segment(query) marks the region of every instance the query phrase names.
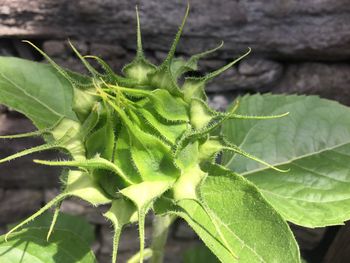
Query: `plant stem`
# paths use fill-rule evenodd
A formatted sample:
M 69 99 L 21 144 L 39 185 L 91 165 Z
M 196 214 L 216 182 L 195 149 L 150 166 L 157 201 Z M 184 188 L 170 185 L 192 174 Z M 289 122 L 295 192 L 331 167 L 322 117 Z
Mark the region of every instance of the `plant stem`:
M 128 263 L 139 263 L 140 261 L 140 252 L 137 253 L 130 258 L 127 262 Z M 144 251 L 143 255 L 144 259 L 145 260 L 149 260 L 147 259 L 151 258 L 152 254 L 152 250 L 148 248 L 147 247 Z
M 152 245 L 151 243 L 152 254 L 151 263 L 163 263 L 164 254 L 164 250 L 167 239 L 170 226 L 174 221 L 176 218 L 176 216 L 170 215 L 165 215 L 163 216 L 155 216 L 153 220 L 153 224 Z

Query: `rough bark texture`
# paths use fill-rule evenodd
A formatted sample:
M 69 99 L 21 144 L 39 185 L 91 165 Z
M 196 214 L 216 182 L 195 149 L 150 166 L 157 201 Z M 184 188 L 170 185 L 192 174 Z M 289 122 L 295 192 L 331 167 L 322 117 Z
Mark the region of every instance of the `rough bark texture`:
M 230 57 L 236 52 L 240 52 L 250 46 L 258 53 L 265 54 L 272 57 L 297 58 L 304 58 L 322 60 L 347 59 L 350 55 L 350 6 L 347 0 L 330 0 L 304 1 L 290 0 L 286 1 L 262 0 L 234 1 L 191 0 L 192 9 L 185 32 L 183 44 L 187 49 L 179 48 L 183 53 L 193 52 L 192 48 L 197 49 L 206 48 L 216 44 L 219 40 L 224 39 L 226 43 L 222 57 Z M 122 43 L 127 48 L 133 48 L 135 44 L 133 37 L 135 33 L 134 5 L 139 1 L 121 0 L 117 1 L 109 0 L 98 1 L 88 0 L 79 0 L 73 1 L 63 0 L 57 1 L 39 0 L 35 1 L 15 0 L 2 0 L 0 11 L 1 21 L 0 34 L 9 37 L 39 37 L 48 36 L 56 38 L 71 37 L 90 39 L 94 41 L 103 39 L 111 43 L 115 42 Z M 185 6 L 184 1 L 172 1 L 153 0 L 139 2 L 143 31 L 146 39 L 151 40 L 156 37 L 157 41 L 148 41 L 146 46 L 151 49 L 164 50 L 169 44 L 184 12 Z
M 215 54 L 200 62 L 200 74 L 217 69 L 251 47 L 253 51 L 249 57 L 211 83 L 208 88 L 211 107 L 223 110 L 238 94 L 258 92 L 317 94 L 350 105 L 350 6 L 348 0 L 313 0 L 309 1 L 287 0 L 280 1 L 274 0 L 192 0 L 190 15 L 177 53 L 185 57 L 215 46 L 222 40 L 226 41 L 224 47 Z M 66 39 L 71 38 L 81 53 L 102 56 L 117 72 L 134 57 L 135 43 L 135 4 L 139 4 L 144 44 L 147 55 L 153 63 L 158 63 L 165 57 L 186 8 L 185 0 L 159 0 L 136 1 L 132 0 L 73 0 L 37 0 L 33 1 L 17 0 L 0 0 L 0 56 L 16 56 L 33 60 L 42 60 L 41 56 L 27 45 L 21 43 L 20 39 L 29 39 L 38 45 L 59 64 L 77 71 L 84 72 L 84 68 L 67 45 Z M 31 163 L 32 158 L 53 159 L 58 154 L 45 152 L 35 156 L 26 157 L 0 166 L 0 234 L 6 230 L 5 225 L 16 221 L 34 211 L 57 194 L 59 171 Z M 83 215 L 92 223 L 97 225 L 97 241 L 94 247 L 100 262 L 110 262 L 111 244 L 111 231 L 101 214 L 105 208 L 98 210 L 74 199 L 63 203 L 62 210 L 69 213 Z M 181 249 L 196 242 L 196 237 L 184 223 L 176 222 L 168 246 L 167 262 L 180 262 Z M 0 135 L 34 130 L 28 119 L 4 107 L 0 107 Z M 325 229 L 306 230 L 293 226 L 293 230 L 304 252 L 327 251 L 322 245 Z M 0 141 L 0 158 L 16 151 L 41 143 L 38 138 Z M 124 236 L 120 253 L 123 262 L 138 249 L 137 230 L 130 228 Z M 333 251 L 339 251 L 333 248 L 328 255 L 332 255 Z

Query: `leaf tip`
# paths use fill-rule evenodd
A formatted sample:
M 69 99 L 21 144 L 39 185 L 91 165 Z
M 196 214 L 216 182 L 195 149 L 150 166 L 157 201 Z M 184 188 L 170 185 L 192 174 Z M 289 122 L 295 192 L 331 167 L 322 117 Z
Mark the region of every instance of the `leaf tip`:
M 8 242 L 8 238 L 11 233 L 12 233 L 11 230 L 10 231 L 6 233 L 4 238 L 5 242 Z

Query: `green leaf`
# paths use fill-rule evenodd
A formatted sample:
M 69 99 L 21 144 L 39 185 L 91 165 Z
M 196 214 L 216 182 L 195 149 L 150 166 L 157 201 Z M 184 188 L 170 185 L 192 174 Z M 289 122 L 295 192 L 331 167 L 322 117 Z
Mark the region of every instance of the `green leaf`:
M 198 167 L 198 157 L 199 159 L 198 153 L 199 155 L 198 148 L 198 142 L 196 141 L 194 142 L 189 142 L 187 145 L 183 146 L 176 157 L 176 163 L 179 168 L 183 171 L 188 170 L 186 169 L 191 169 L 194 167 Z M 193 178 L 193 174 L 189 176 Z
M 192 56 L 187 60 L 185 60 L 182 58 L 175 58 L 171 60 L 171 64 L 170 69 L 174 79 L 176 79 L 183 74 L 189 71 L 194 71 L 198 70 L 198 62 L 200 59 L 213 53 L 219 49 L 223 46 L 223 40 L 218 46 L 212 49 L 196 54 Z
M 131 143 L 131 152 L 133 160 L 141 175 L 143 179 L 148 181 L 157 180 L 166 180 L 171 181 L 179 175 L 180 173 L 172 161 L 171 151 L 166 146 L 162 141 L 155 137 L 147 133 L 145 133 L 140 130 L 138 131 L 135 129 Z
M 87 244 L 92 245 L 95 239 L 94 229 L 95 227 L 89 223 L 87 221 L 85 218 L 79 216 L 75 216 L 60 212 L 54 227 L 54 231 L 61 230 L 68 231 L 80 236 L 80 238 L 84 240 Z M 51 224 L 53 217 L 53 212 L 45 212 L 34 220 L 25 225 L 25 228 L 49 228 Z M 13 224 L 8 227 L 9 228 L 13 227 L 17 224 Z
M 142 46 L 142 41 L 141 32 L 140 21 L 138 9 L 136 6 L 137 29 L 137 53 L 135 59 L 129 64 L 125 66 L 122 71 L 128 79 L 129 78 L 136 80 L 139 84 L 147 83 L 148 78 L 148 74 L 154 71 L 155 71 L 156 67 L 151 63 L 147 60 L 145 59 Z
M 175 144 L 176 140 L 185 132 L 187 128 L 187 124 L 185 123 L 173 123 L 167 122 L 163 119 L 158 117 L 155 111 L 148 107 L 149 109 L 148 110 L 146 106 L 138 109 L 138 113 L 143 117 L 143 121 L 157 131 L 158 135 L 164 139 L 172 144 Z
M 181 98 L 171 95 L 167 90 L 157 89 L 152 92 L 152 96 L 150 98 L 151 104 L 160 116 L 167 120 L 181 122 L 188 122 L 189 120 L 187 109 L 187 105 L 185 103 Z
M 209 108 L 209 107 L 204 101 L 197 99 L 193 99 L 191 100 L 190 109 L 190 118 L 192 126 L 197 130 L 199 130 L 204 128 L 218 115 L 213 111 Z
M 288 173 L 280 173 L 251 160 L 229 152 L 223 155 L 223 164 L 234 171 L 239 173 L 257 185 L 260 190 L 269 202 L 288 220 L 296 224 L 311 227 L 341 224 L 350 218 L 350 175 L 349 171 L 350 133 L 350 112 L 349 108 L 332 101 L 321 99 L 315 96 L 256 95 L 243 97 L 240 102 L 239 113 L 247 115 L 272 115 L 287 112 L 291 113 L 286 117 L 273 120 L 253 120 L 235 119 L 225 122 L 223 132 L 229 141 L 237 145 L 245 151 L 279 168 L 291 169 Z
M 184 218 L 215 255 L 223 262 L 246 262 L 250 263 L 255 262 L 300 262 L 298 247 L 291 231 L 286 223 L 282 218 L 265 200 L 259 192 L 256 187 L 240 176 L 233 173 L 217 165 L 213 166 L 208 170 L 209 174 L 200 188 L 200 200 L 188 199 L 179 200 L 176 205 L 166 198 L 159 199 L 155 206 L 156 212 L 160 214 L 165 213 L 172 213 Z
M 236 262 L 236 258 L 229 252 L 221 240 L 216 235 L 216 229 L 211 219 L 205 211 L 201 205 L 199 205 L 197 201 L 189 199 L 183 200 L 176 205 L 175 205 L 169 200 L 171 199 L 159 198 L 155 204 L 155 210 L 157 214 L 173 214 L 178 216 L 184 219 L 199 236 L 203 241 L 210 249 L 222 262 L 227 263 L 232 262 Z
M 147 75 L 154 71 L 156 67 L 145 59 L 143 58 L 138 57 L 133 61 L 127 65 L 123 68 L 123 72 L 127 78 L 129 78 L 135 80 L 140 84 L 146 83 L 147 79 Z
M 151 134 L 144 132 L 128 118 L 124 111 L 113 105 L 123 121 L 130 137 L 128 141 L 130 145 L 130 150 L 133 161 L 142 178 L 146 181 L 165 180 L 171 181 L 179 175 L 177 167 L 173 164 L 171 148 L 160 139 Z
M 157 88 L 169 91 L 172 94 L 178 96 L 182 96 L 182 92 L 179 87 L 176 81 L 176 76 L 174 76 L 174 67 L 172 64 L 177 46 L 183 31 L 184 26 L 186 22 L 189 11 L 189 2 L 187 5 L 186 11 L 181 24 L 177 32 L 174 40 L 165 60 L 163 62 L 157 69 L 156 71 L 152 72 L 149 76 L 150 85 Z
M 182 96 L 182 92 L 179 87 L 176 81 L 171 73 L 170 64 L 162 64 L 165 66 L 160 66 L 156 71 L 149 74 L 150 84 L 152 87 L 156 87 L 158 89 L 167 91 L 171 94 L 175 96 Z
M 76 120 L 76 116 L 72 110 L 72 103 L 73 97 L 71 84 L 51 66 L 16 58 L 8 57 L 0 57 L 0 102 L 24 114 L 33 121 L 33 122 L 39 129 L 43 129 L 51 127 L 64 117 L 72 120 Z
M 72 263 L 93 263 L 97 262 L 95 257 L 85 240 L 84 240 L 78 235 L 66 230 L 57 230 L 53 233 L 49 242 L 46 241 L 46 235 L 49 228 L 29 228 L 12 234 L 7 243 L 2 235 L 0 238 L 0 252 L 1 262 L 41 263 L 55 263 L 59 262 Z
M 95 206 L 99 205 L 104 204 L 110 203 L 111 201 L 105 194 L 98 184 L 98 183 L 93 180 L 90 175 L 82 171 L 70 170 L 67 176 L 65 193 L 68 195 L 72 195 L 80 198 L 90 203 Z
M 184 83 L 182 87 L 182 89 L 184 93 L 184 98 L 186 102 L 190 102 L 191 98 L 195 98 L 205 100 L 206 102 L 205 86 L 208 82 L 212 80 L 230 68 L 245 57 L 252 51 L 248 47 L 248 51 L 244 54 L 226 65 L 202 77 L 196 78 L 198 77 L 190 77 L 186 78 Z
M 184 255 L 184 259 L 183 262 L 186 263 L 196 263 L 200 262 L 211 263 L 220 263 L 220 262 L 217 258 L 208 248 L 203 245 L 198 245 L 196 246 L 191 248 L 185 251 Z
M 200 188 L 201 199 L 204 204 L 211 219 L 219 230 L 226 240 L 231 249 L 238 257 L 234 261 L 241 262 L 300 262 L 300 257 L 298 247 L 292 233 L 287 224 L 283 219 L 265 200 L 255 186 L 240 176 L 217 165 L 212 165 L 208 170 L 208 175 Z M 211 234 L 216 233 L 211 230 Z M 220 258 L 220 254 L 216 255 Z
M 141 182 L 142 180 L 141 176 L 132 158 L 130 143 L 130 140 L 128 132 L 125 126 L 122 126 L 117 141 L 115 151 L 115 157 L 116 157 L 114 161 L 117 166 L 121 168 L 125 175 L 127 175 L 129 179 L 135 183 Z
M 202 162 L 207 162 L 208 160 L 212 160 L 213 163 L 215 163 L 215 160 L 218 153 L 222 151 L 222 143 L 220 142 L 220 138 L 219 138 L 212 136 L 212 137 L 204 142 L 204 143 L 200 145 L 199 150 L 199 160 Z
M 187 78 L 186 78 L 184 83 L 182 87 L 182 89 L 184 93 L 184 98 L 186 102 L 190 102 L 192 98 L 196 98 L 200 99 L 204 101 L 207 101 L 207 97 L 205 93 L 205 86 L 206 82 L 201 79 L 189 77 Z
M 168 121 L 181 122 L 188 122 L 189 120 L 187 109 L 187 104 L 179 97 L 174 96 L 165 89 L 155 89 L 152 91 L 133 88 L 127 88 L 113 85 L 109 85 L 110 88 L 118 92 L 120 91 L 132 97 L 137 98 L 148 98 L 143 100 L 139 100 L 135 105 L 142 107 L 148 103 L 148 106 L 154 108 L 158 115 Z M 110 100 L 108 102 L 112 107 L 116 107 L 115 103 Z
M 114 130 L 114 123 L 110 120 L 113 119 L 108 116 L 105 121 L 105 122 L 101 127 L 90 134 L 87 138 L 85 143 L 87 150 L 88 148 L 87 157 L 90 158 L 98 154 L 102 157 L 108 159 L 112 159 L 115 141 Z
M 122 230 L 125 225 L 134 221 L 137 216 L 137 210 L 134 204 L 130 201 L 126 199 L 117 199 L 112 201 L 112 205 L 110 209 L 103 215 L 112 222 L 114 229 L 113 245 L 112 262 L 117 262 L 117 255 L 120 236 Z
M 155 199 L 158 198 L 171 187 L 171 182 L 166 180 L 162 181 L 143 182 L 139 184 L 132 185 L 121 190 L 120 193 L 129 199 L 134 203 L 137 208 L 138 216 L 139 231 L 140 245 L 140 262 L 143 262 L 145 241 L 145 218 L 146 214 L 153 204 Z
M 154 181 L 150 182 L 150 181 L 132 185 L 121 190 L 120 193 L 123 193 L 122 194 L 133 202 L 139 210 L 148 209 L 155 199 L 160 196 L 166 191 L 170 188 L 171 184 L 169 181 L 165 180 L 163 181 Z
M 90 87 L 86 89 L 76 88 L 73 89 L 74 93 L 74 99 L 73 103 L 72 108 L 78 117 L 80 121 L 84 121 L 89 115 L 96 101 L 96 96 L 90 94 L 95 91 L 94 88 Z

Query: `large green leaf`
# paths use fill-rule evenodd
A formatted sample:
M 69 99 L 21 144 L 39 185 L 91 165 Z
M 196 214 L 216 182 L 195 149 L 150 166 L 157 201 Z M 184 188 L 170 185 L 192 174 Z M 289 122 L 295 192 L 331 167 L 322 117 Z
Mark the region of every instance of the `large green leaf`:
M 213 215 L 211 216 L 218 225 L 231 247 L 233 252 L 236 253 L 238 262 L 299 262 L 300 258 L 298 248 L 292 233 L 286 223 L 282 218 L 265 200 L 256 188 L 251 184 L 240 176 L 218 166 L 212 165 L 208 171 L 209 175 L 200 188 L 201 198 Z
M 210 217 L 206 214 L 205 210 L 195 201 L 190 199 L 182 200 L 177 206 L 173 205 L 170 199 L 160 198 L 155 204 L 155 209 L 156 213 L 161 214 L 168 213 L 176 215 L 183 218 L 199 236 L 203 241 L 218 258 L 223 262 L 235 262 L 236 258 L 228 251 L 220 238 L 216 238 L 216 231 L 215 226 L 212 221 Z
M 219 166 L 213 165 L 208 171 L 209 175 L 202 184 L 200 188 L 200 200 L 201 204 L 197 201 L 189 199 L 185 199 L 178 202 L 176 207 L 169 209 L 179 216 L 185 219 L 200 237 L 203 241 L 222 262 L 226 263 L 237 262 L 243 262 L 252 263 L 257 262 L 280 263 L 278 262 L 293 263 L 300 262 L 300 258 L 298 248 L 292 233 L 287 224 L 282 218 L 265 200 L 254 185 L 240 176 Z M 160 204 L 156 204 L 156 211 L 159 212 Z
M 76 120 L 76 116 L 72 110 L 73 93 L 71 84 L 55 70 L 52 66 L 38 63 L 16 58 L 8 57 L 0 57 L 0 103 L 4 104 L 24 114 L 33 121 L 34 124 L 40 129 L 51 127 L 59 121 L 63 117 L 74 120 Z
M 242 97 L 240 101 L 239 113 L 249 115 L 272 115 L 290 111 L 288 116 L 280 119 L 270 120 L 230 120 L 223 126 L 223 132 L 230 141 L 246 151 L 280 168 L 291 170 L 287 173 L 281 173 L 233 153 L 223 153 L 223 165 L 243 175 L 249 180 L 255 183 L 266 198 L 287 220 L 297 224 L 312 227 L 341 224 L 350 218 L 350 109 L 338 103 L 313 96 L 279 95 L 255 95 Z
M 0 238 L 0 261 L 4 262 L 39 263 L 58 263 L 62 262 L 69 263 L 94 263 L 97 262 L 93 253 L 86 242 L 78 236 L 78 235 L 66 230 L 56 230 L 52 235 L 49 242 L 46 241 L 46 235 L 49 228 L 28 228 L 12 234 L 7 243 L 2 235 Z

